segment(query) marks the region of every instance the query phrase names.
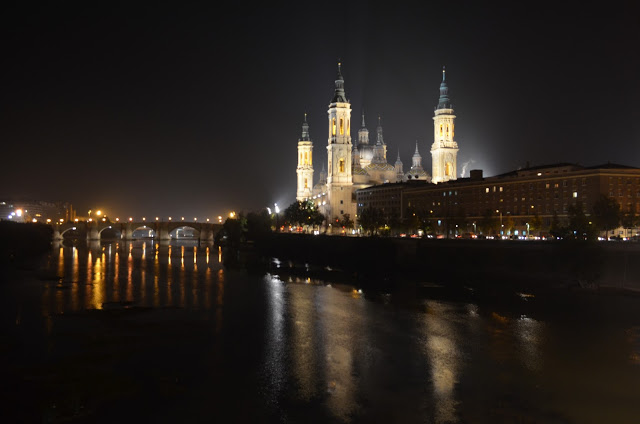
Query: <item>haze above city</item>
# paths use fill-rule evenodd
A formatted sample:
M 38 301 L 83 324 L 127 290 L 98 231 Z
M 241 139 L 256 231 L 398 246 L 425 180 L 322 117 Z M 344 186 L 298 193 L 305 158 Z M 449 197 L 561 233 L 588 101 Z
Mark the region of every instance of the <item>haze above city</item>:
M 640 36 L 640 19 L 631 2 L 554 4 L 534 3 L 528 11 L 515 3 L 499 7 L 438 1 L 418 6 L 385 2 L 348 2 L 310 6 L 297 4 L 190 7 L 179 5 L 133 6 L 129 4 L 13 4 L 2 15 L 4 57 L 0 131 L 4 161 L 0 171 L 0 197 L 71 202 L 82 215 L 88 209 L 102 209 L 111 216 L 164 216 L 213 217 L 233 211 L 248 211 L 294 201 L 296 186 L 296 148 L 305 111 L 314 145 L 315 179 L 326 160 L 327 107 L 332 97 L 338 59 L 341 63 L 355 128 L 364 109 L 367 126 L 373 135 L 380 114 L 391 163 L 399 152 L 407 168 L 417 140 L 425 169 L 431 172 L 430 146 L 433 141 L 433 111 L 437 102 L 442 66 L 446 66 L 449 91 L 457 115 L 458 169 L 483 169 L 486 177 L 522 167 L 561 162 L 595 165 L 610 162 L 640 167 L 640 55 L 636 52 Z

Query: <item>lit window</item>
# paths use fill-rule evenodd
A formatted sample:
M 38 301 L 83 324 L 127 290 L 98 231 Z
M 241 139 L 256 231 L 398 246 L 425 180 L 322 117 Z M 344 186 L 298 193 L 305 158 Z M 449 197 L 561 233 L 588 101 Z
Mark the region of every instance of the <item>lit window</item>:
M 490 189 L 487 187 L 485 190 L 486 193 L 489 193 Z
M 340 120 L 340 134 L 343 135 L 344 133 L 344 122 L 342 118 Z
M 503 192 L 503 187 L 499 187 L 499 191 L 502 192 Z
M 332 123 L 332 135 L 335 136 L 336 134 L 336 122 L 335 118 L 333 118 Z
M 578 197 L 578 193 L 579 192 L 575 191 L 573 193 L 573 198 L 577 198 Z
M 344 159 L 341 158 L 339 161 L 339 172 L 344 172 Z

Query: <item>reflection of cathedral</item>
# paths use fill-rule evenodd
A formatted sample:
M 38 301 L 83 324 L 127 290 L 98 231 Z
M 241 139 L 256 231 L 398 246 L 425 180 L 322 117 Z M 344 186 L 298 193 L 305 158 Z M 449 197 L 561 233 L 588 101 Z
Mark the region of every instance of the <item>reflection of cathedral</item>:
M 364 112 L 356 143 L 352 144 L 351 133 L 351 105 L 346 97 L 340 63 L 338 65 L 338 74 L 335 83 L 335 93 L 328 110 L 329 126 L 327 170 L 323 166 L 318 183 L 313 185 L 312 143 L 305 114 L 301 137 L 298 142 L 297 189 L 296 196 L 297 200 L 311 199 L 318 205 L 321 212 L 330 219 L 339 219 L 348 213 L 352 219 L 356 217 L 356 207 L 355 190 L 382 184 L 415 180 L 431 182 L 432 178 L 422 167 L 422 158 L 418 150 L 418 141 L 415 147 L 410 170 L 404 173 L 399 150 L 397 159 L 394 165 L 387 163 L 387 145 L 384 140 L 380 117 L 376 131 L 376 144 L 370 143 L 368 130 L 366 126 Z M 431 148 L 433 166 L 433 183 L 456 179 L 456 157 L 458 149 L 457 144 L 453 139 L 454 120 L 453 109 L 448 97 L 448 90 L 443 69 L 443 78 L 440 88 L 440 96 L 434 119 L 434 142 Z

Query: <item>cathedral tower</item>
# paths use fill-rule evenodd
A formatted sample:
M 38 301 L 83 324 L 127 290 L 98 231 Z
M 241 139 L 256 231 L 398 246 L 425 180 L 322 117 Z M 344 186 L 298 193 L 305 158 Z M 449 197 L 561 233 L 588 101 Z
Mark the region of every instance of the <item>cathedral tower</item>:
M 431 147 L 432 163 L 432 183 L 438 183 L 456 179 L 457 169 L 457 158 L 458 146 L 454 139 L 454 133 L 455 117 L 453 107 L 448 96 L 448 87 L 446 83 L 445 70 L 443 66 L 442 81 L 440 87 L 440 92 L 439 103 L 435 110 L 434 123 L 434 142 Z
M 298 142 L 298 164 L 296 172 L 297 172 L 297 187 L 296 198 L 299 202 L 309 198 L 312 197 L 313 179 L 314 169 L 313 171 L 312 155 L 313 145 L 309 135 L 309 128 L 305 114 L 304 121 L 302 127 L 302 135 Z
M 344 91 L 344 80 L 341 73 L 341 66 L 339 62 L 337 78 L 335 82 L 335 91 L 333 99 L 329 106 L 328 115 L 329 120 L 328 155 L 328 169 L 327 184 L 330 208 L 328 218 L 331 220 L 335 218 L 341 219 L 344 214 L 350 214 L 351 218 L 355 218 L 355 203 L 352 199 L 352 146 L 350 132 L 350 126 L 351 108 Z

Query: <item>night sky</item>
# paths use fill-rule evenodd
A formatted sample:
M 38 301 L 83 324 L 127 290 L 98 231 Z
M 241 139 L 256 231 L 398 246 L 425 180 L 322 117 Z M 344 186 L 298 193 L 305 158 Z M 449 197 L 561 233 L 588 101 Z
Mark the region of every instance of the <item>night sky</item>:
M 111 216 L 164 216 L 213 217 L 235 211 L 256 210 L 277 202 L 285 206 L 295 199 L 296 147 L 305 111 L 308 115 L 315 156 L 315 180 L 326 157 L 328 104 L 332 98 L 337 60 L 342 59 L 346 93 L 351 102 L 355 124 L 364 108 L 373 140 L 378 113 L 382 118 L 389 163 L 394 163 L 398 150 L 407 170 L 417 139 L 426 171 L 431 171 L 430 148 L 442 66 L 446 65 L 450 95 L 457 115 L 458 173 L 465 161 L 473 160 L 469 167 L 493 175 L 521 167 L 561 162 L 595 165 L 609 161 L 640 167 L 640 17 L 632 2 L 521 3 L 491 6 L 484 2 L 429 2 L 419 6 L 397 2 L 319 2 L 314 6 L 268 1 L 257 7 L 246 1 L 237 6 L 185 6 L 181 4 L 136 6 L 113 2 L 74 4 L 62 1 L 43 6 L 18 1 L 1 12 L 2 59 L 0 197 L 69 201 L 81 211 L 102 208 Z

